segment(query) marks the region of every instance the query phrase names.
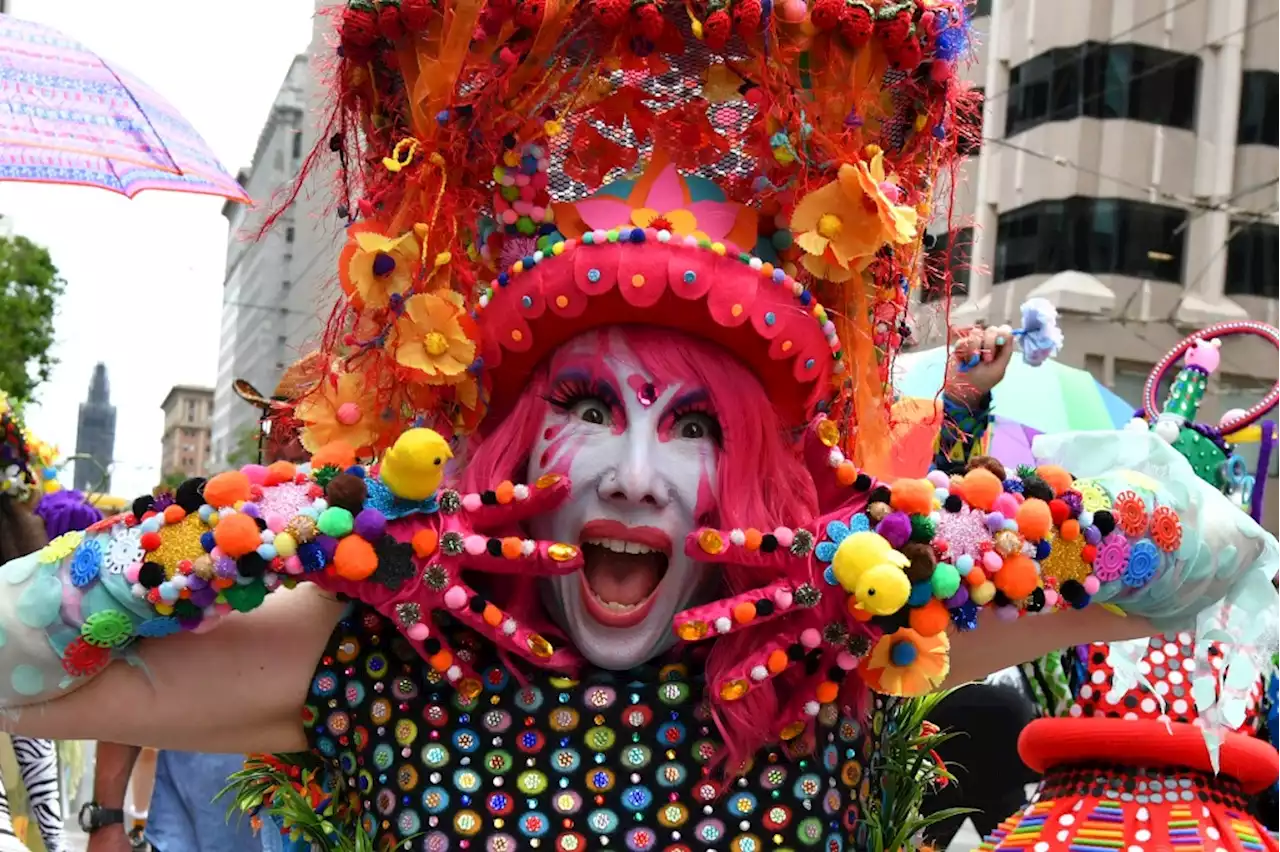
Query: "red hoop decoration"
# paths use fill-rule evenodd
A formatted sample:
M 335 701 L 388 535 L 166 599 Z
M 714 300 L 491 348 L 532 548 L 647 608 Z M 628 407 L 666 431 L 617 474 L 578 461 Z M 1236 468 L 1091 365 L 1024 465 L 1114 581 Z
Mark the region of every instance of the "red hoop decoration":
M 1142 403 L 1147 419 L 1153 421 L 1161 409 L 1156 394 L 1162 380 L 1181 358 L 1197 341 L 1217 339 L 1239 335 L 1251 335 L 1264 338 L 1280 351 L 1280 330 L 1266 324 L 1250 320 L 1239 320 L 1219 323 L 1192 333 L 1170 350 L 1153 368 L 1144 387 Z M 1242 415 L 1217 427 L 1220 434 L 1228 435 L 1254 423 L 1276 407 L 1280 396 L 1280 381 L 1265 396 Z

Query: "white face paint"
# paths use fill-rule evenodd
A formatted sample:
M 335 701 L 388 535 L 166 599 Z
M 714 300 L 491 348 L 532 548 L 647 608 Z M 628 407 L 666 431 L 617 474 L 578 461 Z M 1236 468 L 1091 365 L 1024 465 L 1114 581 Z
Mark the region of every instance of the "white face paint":
M 603 668 L 623 670 L 644 662 L 673 644 L 672 615 L 688 606 L 712 570 L 684 555 L 684 540 L 714 508 L 720 430 L 705 389 L 647 373 L 616 331 L 605 338 L 593 332 L 567 344 L 554 355 L 550 366 L 550 404 L 530 458 L 528 481 L 550 472 L 569 476 L 573 493 L 558 509 L 531 521 L 531 532 L 539 538 L 581 543 L 585 567 L 577 574 L 550 579 L 547 594 L 552 612 L 586 659 Z

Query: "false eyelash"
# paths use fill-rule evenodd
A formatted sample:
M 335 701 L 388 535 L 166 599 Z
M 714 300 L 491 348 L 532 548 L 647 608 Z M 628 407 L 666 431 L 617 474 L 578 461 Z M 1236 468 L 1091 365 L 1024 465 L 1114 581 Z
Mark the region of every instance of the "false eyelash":
M 578 378 L 569 378 L 557 382 L 554 386 L 544 397 L 545 401 L 557 409 L 568 411 L 584 400 L 596 399 L 613 408 L 617 403 L 617 396 L 606 383 Z
M 683 404 L 669 412 L 666 416 L 666 422 L 673 425 L 682 418 L 690 414 L 700 414 L 706 417 L 710 422 L 712 440 L 719 446 L 723 447 L 723 431 L 718 417 L 712 406 L 704 399 Z

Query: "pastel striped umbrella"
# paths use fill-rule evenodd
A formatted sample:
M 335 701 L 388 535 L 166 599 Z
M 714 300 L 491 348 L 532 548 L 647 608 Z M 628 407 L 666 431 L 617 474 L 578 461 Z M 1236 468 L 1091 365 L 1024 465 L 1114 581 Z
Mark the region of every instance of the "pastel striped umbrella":
M 1074 431 L 1104 430 L 1123 427 L 1133 418 L 1135 407 L 1095 380 L 1090 373 L 1050 360 L 1037 367 L 1028 366 L 1019 354 L 1015 354 L 1004 379 L 993 391 L 994 410 L 999 417 L 1047 434 Z M 948 355 L 946 347 L 900 354 L 894 364 L 894 388 L 900 394 L 908 397 L 935 398 L 943 385 Z
M 208 194 L 248 203 L 249 198 L 235 180 L 227 174 L 196 130 L 164 99 L 120 66 L 105 61 L 81 44 L 48 27 L 0 14 L 0 180 L 96 186 L 131 197 L 148 189 Z

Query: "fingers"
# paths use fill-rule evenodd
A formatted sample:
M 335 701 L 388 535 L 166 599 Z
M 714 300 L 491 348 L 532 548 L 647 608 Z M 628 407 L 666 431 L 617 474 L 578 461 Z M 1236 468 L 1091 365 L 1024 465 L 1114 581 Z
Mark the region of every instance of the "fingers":
M 806 566 L 813 548 L 814 536 L 810 530 L 780 527 L 766 534 L 754 529 L 725 531 L 707 527 L 688 535 L 685 544 L 686 555 L 698 562 L 763 567 L 784 571 L 801 569 Z
M 550 473 L 531 485 L 503 482 L 493 489 L 482 492 L 473 492 L 458 497 L 471 529 L 479 531 L 494 531 L 510 529 L 531 517 L 550 511 L 560 504 L 570 493 L 569 479 Z
M 962 336 L 958 337 L 954 345 L 953 356 L 958 365 L 961 372 L 965 372 L 980 363 L 985 334 L 984 330 L 979 328 L 970 328 Z
M 1009 325 L 1002 325 L 997 329 L 996 346 L 993 362 L 1002 365 L 1007 365 L 1010 361 L 1016 348 L 1013 330 Z
M 440 547 L 447 556 L 453 556 L 466 568 L 488 573 L 509 574 L 533 574 L 541 576 L 553 576 L 573 573 L 583 566 L 581 552 L 577 546 L 564 543 L 539 541 L 512 536 L 503 538 L 474 535 L 463 536 L 457 532 L 444 534 Z

